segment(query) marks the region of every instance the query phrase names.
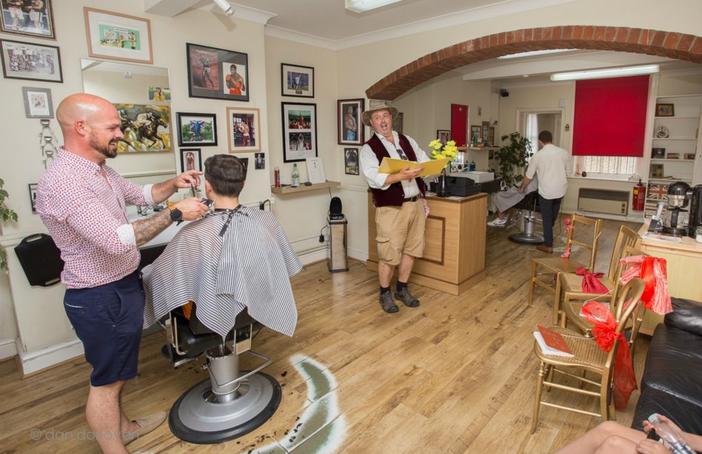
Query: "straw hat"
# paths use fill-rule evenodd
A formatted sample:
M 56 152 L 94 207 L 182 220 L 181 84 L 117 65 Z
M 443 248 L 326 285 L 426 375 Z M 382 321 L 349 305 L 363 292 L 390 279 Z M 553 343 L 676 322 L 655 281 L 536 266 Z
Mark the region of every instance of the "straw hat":
M 365 125 L 371 127 L 370 119 L 372 114 L 377 111 L 386 110 L 390 112 L 393 118 L 393 124 L 396 120 L 398 115 L 398 110 L 392 106 L 390 101 L 379 100 L 369 99 L 369 107 L 362 114 L 362 120 Z

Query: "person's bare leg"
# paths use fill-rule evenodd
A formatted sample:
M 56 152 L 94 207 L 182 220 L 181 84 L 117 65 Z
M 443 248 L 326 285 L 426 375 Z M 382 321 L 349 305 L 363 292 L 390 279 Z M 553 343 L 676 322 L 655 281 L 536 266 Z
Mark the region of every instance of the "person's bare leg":
M 404 254 L 403 253 L 399 266 L 398 275 L 398 279 L 400 282 L 407 283 L 410 277 L 415 259 L 414 257 Z
M 120 400 L 119 398 L 120 406 L 120 411 L 121 419 L 120 423 L 121 433 L 123 434 L 136 431 L 140 429 L 140 425 L 132 421 L 128 418 L 124 412 L 123 407 L 121 403 L 121 394 L 122 390 L 120 390 Z
M 121 433 L 120 391 L 125 381 L 118 381 L 107 385 L 99 386 L 91 386 L 86 407 L 86 417 L 88 424 L 96 439 L 102 451 L 107 454 L 126 454 L 128 452 L 122 442 Z
M 598 449 L 607 447 L 607 444 L 611 445 L 618 442 L 615 440 L 611 440 L 604 444 L 611 437 L 620 437 L 633 443 L 633 448 L 632 453 L 635 453 L 635 447 L 641 440 L 645 439 L 645 433 L 623 426 L 612 421 L 605 421 L 582 436 L 553 454 L 579 454 L 600 452 Z
M 378 274 L 379 282 L 380 286 L 386 288 L 390 287 L 390 285 L 394 272 L 395 267 L 386 263 L 382 261 L 378 261 Z

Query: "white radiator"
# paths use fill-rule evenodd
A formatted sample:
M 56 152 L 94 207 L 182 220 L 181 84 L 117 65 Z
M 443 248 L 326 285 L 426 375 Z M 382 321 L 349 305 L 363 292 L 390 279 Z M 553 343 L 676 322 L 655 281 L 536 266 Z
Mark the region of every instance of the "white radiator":
M 629 192 L 625 191 L 580 188 L 578 198 L 578 210 L 583 211 L 616 215 L 627 216 L 629 203 Z

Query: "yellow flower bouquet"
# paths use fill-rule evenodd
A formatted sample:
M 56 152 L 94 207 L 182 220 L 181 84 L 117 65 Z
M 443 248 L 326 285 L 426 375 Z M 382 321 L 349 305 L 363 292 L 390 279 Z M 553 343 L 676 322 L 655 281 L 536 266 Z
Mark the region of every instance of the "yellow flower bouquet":
M 455 141 L 451 140 L 447 141 L 445 145 L 437 139 L 433 139 L 427 146 L 432 150 L 430 155 L 431 159 L 447 159 L 452 160 L 456 158 L 458 151 Z

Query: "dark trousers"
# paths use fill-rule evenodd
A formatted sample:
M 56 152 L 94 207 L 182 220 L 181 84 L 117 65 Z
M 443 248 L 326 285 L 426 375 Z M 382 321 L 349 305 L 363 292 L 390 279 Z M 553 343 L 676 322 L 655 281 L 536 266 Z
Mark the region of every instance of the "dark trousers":
M 539 204 L 543 220 L 544 242 L 544 246 L 549 247 L 553 247 L 553 228 L 557 219 L 562 199 L 563 198 L 551 199 L 546 199 L 539 195 Z

